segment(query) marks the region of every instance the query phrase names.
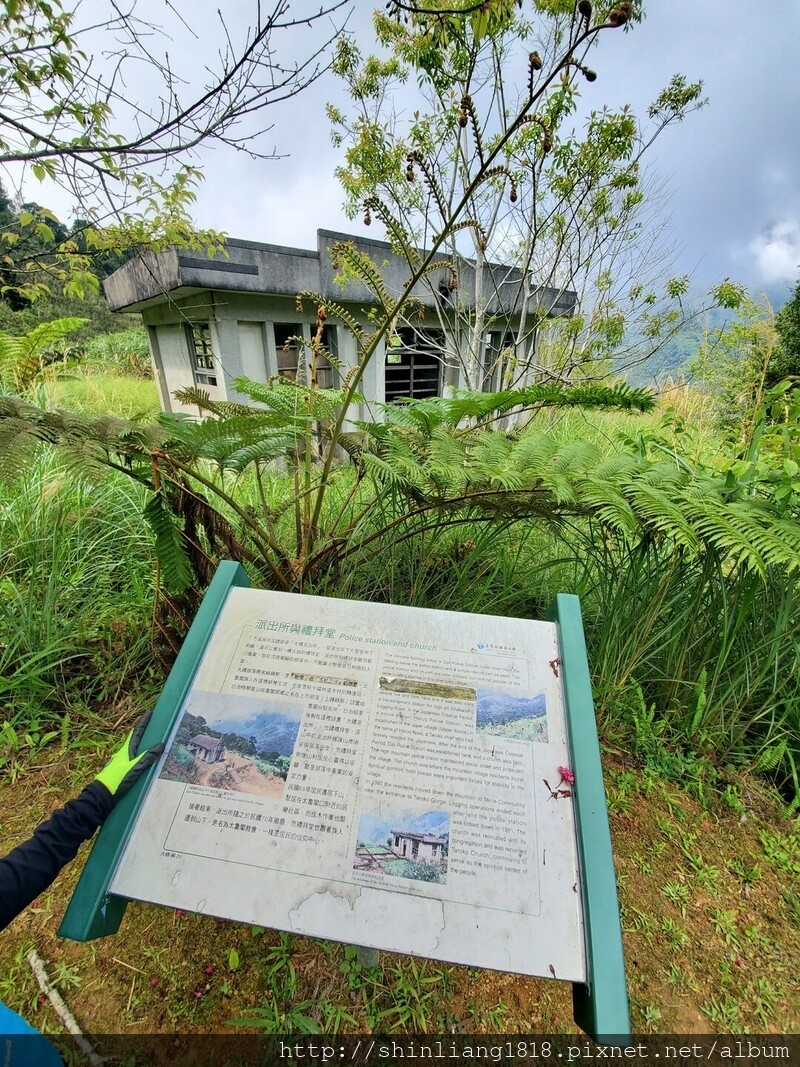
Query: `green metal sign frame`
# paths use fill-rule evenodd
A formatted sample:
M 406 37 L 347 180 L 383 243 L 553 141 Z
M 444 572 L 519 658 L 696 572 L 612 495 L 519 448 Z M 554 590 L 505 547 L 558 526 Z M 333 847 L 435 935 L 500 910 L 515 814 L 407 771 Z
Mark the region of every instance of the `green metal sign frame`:
M 578 596 L 558 594 L 545 617 L 558 625 L 561 667 L 572 765 L 576 780 L 574 798 L 585 934 L 588 980 L 586 984 L 573 983 L 574 1020 L 588 1035 L 601 1044 L 627 1043 L 630 1025 L 616 883 L 584 633 Z M 60 936 L 79 942 L 115 934 L 119 929 L 128 901 L 109 892 L 110 882 L 142 803 L 149 774 L 122 799 L 99 832 L 58 931 Z M 246 572 L 237 562 L 225 561 L 220 563 L 157 703 L 142 742 L 149 747 L 170 736 L 231 588 L 250 586 Z
M 574 1019 L 583 1030 L 601 1044 L 622 1043 L 631 1034 L 616 880 L 586 646 L 579 598 L 571 594 L 557 594 L 545 617 L 558 625 L 561 664 L 572 765 L 575 776 L 574 799 L 585 933 L 588 981 L 586 985 L 573 983 Z

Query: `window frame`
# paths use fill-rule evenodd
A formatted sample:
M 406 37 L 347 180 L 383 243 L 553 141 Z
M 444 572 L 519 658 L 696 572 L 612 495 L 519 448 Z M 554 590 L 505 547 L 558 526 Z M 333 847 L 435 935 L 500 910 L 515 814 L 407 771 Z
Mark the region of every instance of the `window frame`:
M 194 381 L 196 386 L 205 386 L 214 388 L 218 386 L 218 374 L 216 356 L 214 351 L 210 320 L 198 320 L 185 323 L 185 331 Z

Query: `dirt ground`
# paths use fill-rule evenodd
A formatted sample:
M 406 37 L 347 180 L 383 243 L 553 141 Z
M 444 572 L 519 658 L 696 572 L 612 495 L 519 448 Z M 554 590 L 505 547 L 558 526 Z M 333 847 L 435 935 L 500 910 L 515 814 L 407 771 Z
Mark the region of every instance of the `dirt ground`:
M 229 751 L 221 761 L 209 765 L 195 758 L 194 767 L 195 784 L 269 797 L 282 798 L 286 781 L 274 775 L 266 775 L 247 758 Z
M 525 1033 L 574 1033 L 569 984 L 451 965 L 382 953 L 379 969 L 362 970 L 348 947 L 144 904 L 130 904 L 118 935 L 83 945 L 58 938 L 57 929 L 87 850 L 76 860 L 0 937 L 0 998 L 45 1032 L 62 1028 L 40 991 L 25 957 L 33 946 L 82 1027 L 89 1033 L 154 1034 L 231 1033 L 231 1023 L 258 1010 L 257 1031 L 290 1033 L 310 1024 L 329 1032 Z M 633 1033 L 800 1033 L 800 994 L 795 967 L 800 955 L 800 842 L 797 822 L 763 787 L 741 779 L 735 806 L 717 801 L 703 805 L 675 784 L 653 778 L 617 756 L 606 760 L 606 780 L 619 890 Z M 74 795 L 98 768 L 90 754 L 73 752 L 25 770 L 15 782 L 0 782 L 0 839 L 9 848 L 22 841 L 48 812 Z

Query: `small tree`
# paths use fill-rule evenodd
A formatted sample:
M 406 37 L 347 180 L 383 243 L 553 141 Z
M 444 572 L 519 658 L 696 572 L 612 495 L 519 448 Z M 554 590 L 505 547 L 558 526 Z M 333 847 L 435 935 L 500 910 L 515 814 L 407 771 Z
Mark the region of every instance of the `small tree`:
M 699 385 L 715 397 L 719 424 L 724 433 L 746 452 L 754 434 L 765 393 L 769 386 L 768 379 L 778 339 L 774 312 L 765 299 L 762 303 L 746 297 L 732 321 L 706 335 L 697 355 L 690 361 L 689 369 Z
M 20 393 L 29 392 L 36 382 L 41 380 L 48 366 L 62 358 L 58 345 L 63 339 L 83 326 L 87 320 L 79 318 L 64 318 L 40 324 L 24 336 L 15 336 L 0 330 L 0 384 L 6 389 Z
M 449 5 L 401 5 L 406 20 L 379 11 L 373 19 L 382 54 L 363 56 L 349 39 L 339 41 L 334 69 L 345 82 L 353 103 L 350 114 L 330 106 L 334 143 L 345 149 L 338 173 L 346 193 L 346 210 L 354 217 L 366 202 L 365 223 L 378 216 L 396 250 L 413 261 L 413 249 L 438 241 L 451 270 L 434 269 L 424 278 L 441 331 L 455 341 L 439 352 L 442 363 L 457 370 L 460 383 L 468 389 L 505 388 L 539 380 L 562 381 L 618 370 L 646 358 L 685 321 L 688 278 L 668 278 L 671 250 L 664 246 L 659 187 L 642 169 L 646 153 L 666 129 L 703 105 L 702 84 L 676 75 L 650 106 L 647 123 L 640 123 L 629 108 L 593 110 L 582 135 L 573 126 L 582 83 L 593 83 L 597 76 L 587 64 L 601 29 L 640 20 L 640 4 L 536 2 L 530 12 L 510 3 L 496 2 L 460 15 Z M 417 109 L 397 113 L 392 105 L 398 85 L 408 97 L 412 74 L 418 79 Z M 580 312 L 547 324 L 547 316 L 572 292 L 578 293 Z M 491 308 L 497 304 L 522 307 L 518 326 Z M 521 77 L 523 54 L 529 53 L 527 86 Z M 475 277 L 467 303 L 461 281 Z M 491 260 L 516 270 L 489 269 Z M 527 92 L 536 104 L 524 105 Z
M 216 69 L 207 68 L 208 83 L 192 95 L 166 51 L 167 36 L 135 14 L 135 9 L 114 4 L 100 21 L 81 9 L 68 10 L 60 0 L 17 0 L 4 4 L 0 19 L 0 164 L 7 185 L 17 192 L 27 174 L 57 182 L 70 193 L 86 222 L 81 231 L 66 238 L 57 233 L 55 216 L 41 208 L 28 219 L 48 251 L 13 257 L 14 233 L 0 233 L 0 249 L 15 275 L 5 282 L 20 292 L 40 282 L 43 269 L 65 280 L 69 292 L 97 291 L 98 281 L 90 267 L 91 257 L 136 247 L 160 248 L 172 245 L 219 248 L 220 235 L 211 231 L 196 233 L 188 216 L 200 172 L 192 165 L 195 151 L 203 142 L 226 145 L 253 156 L 270 157 L 245 120 L 262 115 L 273 103 L 294 97 L 324 71 L 326 49 L 340 30 L 328 20 L 346 1 L 334 0 L 310 16 L 293 16 L 288 0 L 275 0 L 271 6 L 256 5 L 245 36 L 239 43 L 219 12 L 219 49 Z M 300 27 L 320 28 L 308 52 L 294 61 L 277 58 L 276 38 Z M 137 69 L 146 71 L 147 99 L 132 99 L 128 81 Z M 192 52 L 188 40 L 170 44 L 176 54 Z M 177 12 L 180 33 L 192 34 L 189 22 Z

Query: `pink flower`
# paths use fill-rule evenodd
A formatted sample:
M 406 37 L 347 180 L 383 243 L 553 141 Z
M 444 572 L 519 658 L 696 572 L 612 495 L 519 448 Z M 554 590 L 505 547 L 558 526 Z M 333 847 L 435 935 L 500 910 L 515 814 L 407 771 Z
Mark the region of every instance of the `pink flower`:
M 564 766 L 558 766 L 558 770 L 564 782 L 565 780 L 568 784 L 573 785 L 575 781 L 575 775 L 571 768 Z
M 150 984 L 151 988 L 155 988 L 155 987 L 158 983 L 158 978 L 153 976 L 150 980 Z
M 175 908 L 175 913 L 177 917 L 181 917 L 187 914 L 186 910 L 178 908 Z
M 209 976 L 213 975 L 214 971 L 214 967 L 210 965 L 205 968 L 205 974 Z

